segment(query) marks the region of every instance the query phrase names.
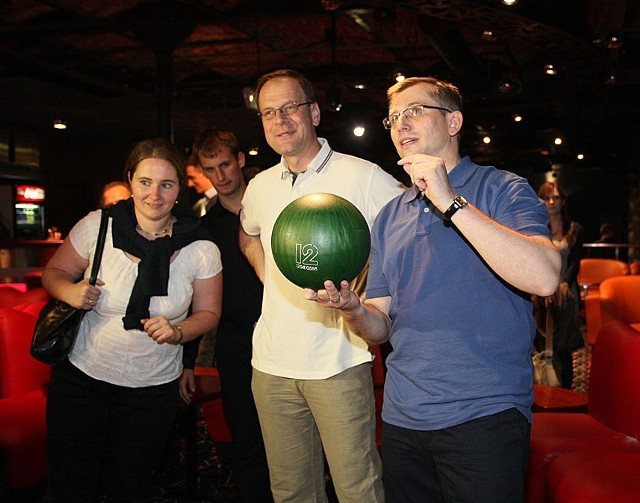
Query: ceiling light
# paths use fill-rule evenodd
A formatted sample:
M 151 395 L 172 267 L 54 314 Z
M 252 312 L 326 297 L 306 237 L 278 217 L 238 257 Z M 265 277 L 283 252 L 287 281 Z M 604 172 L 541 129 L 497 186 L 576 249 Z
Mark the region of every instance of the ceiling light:
M 242 92 L 243 96 L 244 103 L 246 108 L 250 109 L 257 110 L 257 105 L 255 93 L 254 89 L 250 87 L 244 87 Z
M 501 81 L 500 81 L 498 85 L 498 91 L 504 93 L 510 93 L 515 91 L 519 88 L 518 87 L 517 83 L 506 79 Z
M 483 141 L 484 144 L 490 144 L 491 142 L 491 137 L 487 135 L 488 136 L 483 137 L 482 141 Z
M 613 50 L 615 49 L 619 49 L 623 44 L 623 42 L 621 38 L 616 35 L 612 35 L 608 40 L 607 42 L 607 46 L 608 48 Z
M 517 123 L 523 121 L 523 116 L 519 114 L 514 114 L 512 117 L 513 121 Z
M 62 130 L 66 129 L 68 125 L 67 122 L 67 121 L 60 119 L 55 119 L 52 124 L 53 128 L 57 129 Z
M 249 155 L 254 156 L 258 155 L 259 151 L 259 147 L 257 146 L 252 146 L 248 151 L 248 153 Z
M 358 126 L 354 127 L 353 132 L 354 136 L 358 137 L 362 137 L 364 134 L 366 130 L 365 127 L 360 125 L 361 126 Z
M 517 0 L 502 0 L 502 2 L 504 5 L 511 6 L 516 4 L 517 2 Z
M 607 85 L 613 85 L 617 84 L 617 76 L 613 74 L 610 74 L 605 80 L 604 84 Z
M 341 94 L 340 90 L 337 85 L 334 84 L 328 89 L 327 94 L 327 107 L 328 111 L 333 112 L 338 112 L 341 110 L 342 106 Z
M 553 64 L 549 63 L 544 65 L 544 73 L 547 75 L 557 75 L 557 69 Z
M 484 30 L 482 35 L 482 39 L 485 41 L 493 42 L 497 40 L 497 37 L 495 33 L 491 30 Z
M 578 160 L 584 160 L 585 156 L 583 153 L 578 153 L 580 154 L 576 154 L 578 155 L 576 156 Z
M 554 144 L 557 145 L 561 145 L 563 142 L 562 138 L 558 137 L 557 136 L 554 140 Z
M 396 82 L 400 82 L 404 81 L 406 77 L 405 76 L 401 71 L 398 71 L 393 74 L 393 78 Z
M 507 94 L 508 93 L 517 93 L 521 91 L 521 84 L 518 80 L 511 78 L 508 76 L 502 76 L 498 82 L 497 80 L 497 88 L 498 92 Z

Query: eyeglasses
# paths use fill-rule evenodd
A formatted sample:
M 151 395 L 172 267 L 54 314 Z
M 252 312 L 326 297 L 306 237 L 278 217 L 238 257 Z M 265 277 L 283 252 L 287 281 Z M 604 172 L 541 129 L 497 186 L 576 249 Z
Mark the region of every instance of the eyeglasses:
M 439 110 L 450 113 L 453 111 L 444 107 L 423 104 L 419 104 L 408 108 L 399 113 L 392 114 L 382 119 L 382 123 L 385 129 L 389 130 L 399 122 L 401 116 L 403 116 L 407 119 L 412 119 L 417 118 L 423 115 L 425 109 L 430 109 Z
M 286 116 L 294 114 L 298 111 L 299 107 L 305 105 L 311 105 L 315 101 L 309 101 L 301 103 L 294 102 L 286 104 L 279 108 L 275 109 L 266 109 L 258 113 L 258 116 L 267 121 L 272 120 L 276 117 L 276 112 L 279 111 L 282 116 Z

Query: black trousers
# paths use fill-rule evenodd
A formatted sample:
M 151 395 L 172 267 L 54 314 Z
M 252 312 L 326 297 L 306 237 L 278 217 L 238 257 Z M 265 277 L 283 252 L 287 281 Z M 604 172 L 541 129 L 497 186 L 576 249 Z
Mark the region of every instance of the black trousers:
M 260 425 L 251 388 L 252 367 L 251 362 L 253 325 L 240 329 L 221 326 L 216 337 L 215 358 L 221 384 L 221 395 L 224 412 L 233 436 L 232 453 L 232 473 L 241 503 L 267 503 L 273 501 L 271 494 L 268 468 Z
M 524 501 L 524 481 L 528 459 L 530 426 L 525 417 L 515 409 L 508 410 L 445 429 L 432 431 L 415 431 L 383 423 L 382 456 L 386 503 L 518 503 Z
M 177 380 L 163 385 L 135 388 L 118 386 L 91 378 L 66 361 L 54 368 L 47 401 L 47 433 L 50 494 L 56 503 L 94 503 L 102 492 L 107 495 L 107 503 L 151 502 L 153 475 L 174 422 L 179 400 Z

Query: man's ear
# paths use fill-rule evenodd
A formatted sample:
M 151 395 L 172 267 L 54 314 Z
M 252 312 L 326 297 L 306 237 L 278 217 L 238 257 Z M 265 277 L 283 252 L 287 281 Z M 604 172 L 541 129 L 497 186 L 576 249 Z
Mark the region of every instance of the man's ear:
M 448 129 L 450 136 L 456 136 L 461 129 L 463 122 L 463 114 L 459 111 L 454 111 L 450 113 Z
M 321 114 L 319 106 L 317 102 L 315 102 L 310 105 L 311 111 L 312 122 L 315 127 L 317 127 L 320 123 Z

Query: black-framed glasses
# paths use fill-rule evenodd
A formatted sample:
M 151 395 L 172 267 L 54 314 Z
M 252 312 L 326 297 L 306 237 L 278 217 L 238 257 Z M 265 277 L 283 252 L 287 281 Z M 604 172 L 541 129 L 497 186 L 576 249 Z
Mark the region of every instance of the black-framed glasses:
M 308 101 L 300 103 L 294 102 L 286 104 L 281 107 L 276 109 L 270 108 L 271 109 L 266 109 L 258 113 L 258 116 L 267 121 L 272 120 L 276 117 L 276 113 L 279 111 L 281 115 L 286 116 L 294 114 L 298 111 L 299 107 L 306 105 L 311 105 L 315 101 Z
M 453 111 L 444 107 L 425 104 L 417 104 L 419 105 L 414 105 L 406 109 L 399 113 L 392 114 L 382 119 L 382 123 L 385 129 L 390 129 L 399 123 L 401 115 L 408 119 L 413 119 L 422 116 L 426 108 L 427 109 L 431 109 L 438 110 L 450 113 Z

